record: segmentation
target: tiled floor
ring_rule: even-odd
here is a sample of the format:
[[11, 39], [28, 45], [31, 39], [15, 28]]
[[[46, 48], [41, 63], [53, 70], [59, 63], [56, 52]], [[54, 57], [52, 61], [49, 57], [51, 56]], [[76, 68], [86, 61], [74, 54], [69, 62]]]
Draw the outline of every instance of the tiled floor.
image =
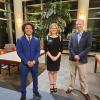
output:
[[[52, 96], [49, 91], [49, 84], [48, 75], [47, 71], [44, 71], [39, 77], [39, 89], [42, 95], [42, 96], [41, 100], [85, 100], [83, 96], [79, 91], [75, 90], [71, 93], [73, 94], [67, 95], [66, 96], [65, 92], [68, 87], [69, 81], [69, 68], [68, 59], [68, 55], [62, 55], [61, 67], [59, 72], [58, 73], [58, 81], [57, 79], [58, 92], [56, 94], [52, 94]], [[100, 80], [100, 65], [99, 63], [98, 69], [96, 75], [94, 72], [94, 63], [95, 65], [94, 59], [93, 57], [89, 57], [89, 62], [87, 66], [87, 82], [89, 87], [90, 97], [91, 95], [91, 100], [100, 100], [100, 84], [99, 86]], [[31, 89], [32, 91], [32, 83], [27, 87], [29, 94], [28, 92], [28, 97], [31, 97], [32, 99]], [[80, 85], [78, 79], [78, 78], [77, 76], [75, 88], [79, 90], [80, 90]]]
[[[65, 92], [68, 87], [69, 81], [69, 68], [68, 59], [68, 55], [62, 55], [61, 67], [59, 72], [58, 73], [58, 81], [57, 79], [58, 92], [54, 94], [50, 94], [49, 89], [49, 85], [48, 74], [46, 70], [39, 76], [39, 90], [42, 96], [43, 97], [39, 100], [85, 100], [83, 96], [81, 95], [79, 91], [74, 90], [70, 95], [66, 95]], [[93, 57], [89, 57], [89, 62], [87, 68], [87, 82], [89, 86], [90, 96], [91, 96], [91, 100], [100, 100], [100, 84], [99, 86], [100, 80], [100, 64], [98, 64], [98, 66], [97, 73], [94, 73], [94, 59]], [[9, 97], [9, 100], [19, 100], [21, 94], [18, 92], [10, 90], [11, 89], [0, 88], [0, 100], [8, 100]], [[32, 82], [27, 88], [27, 100], [33, 100], [32, 93]], [[80, 89], [79, 80], [78, 82], [78, 78], [77, 76], [75, 88], [79, 90]], [[44, 63], [44, 56], [41, 56], [40, 61], [42, 63]], [[13, 86], [12, 86], [13, 88], [15, 87]], [[2, 79], [3, 81], [3, 76]], [[30, 78], [29, 76], [28, 78]]]

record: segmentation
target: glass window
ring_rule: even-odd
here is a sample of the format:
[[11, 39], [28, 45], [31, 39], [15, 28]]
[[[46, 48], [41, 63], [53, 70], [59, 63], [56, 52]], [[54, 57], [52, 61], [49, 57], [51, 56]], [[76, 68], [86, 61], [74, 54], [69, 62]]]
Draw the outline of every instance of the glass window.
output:
[[75, 1], [71, 1], [71, 10], [74, 9], [78, 9], [78, 1], [77, 0]]
[[93, 35], [100, 35], [100, 19], [88, 19], [88, 29], [92, 34]]
[[100, 8], [98, 9], [99, 8], [95, 9], [91, 9], [90, 8], [88, 17], [91, 18], [100, 18]]
[[6, 18], [7, 12], [6, 8], [5, 3], [0, 3], [0, 18]]
[[7, 42], [8, 44], [8, 39], [7, 26], [7, 21], [1, 20], [0, 21], [0, 49], [4, 48], [4, 46]]
[[4, 3], [0, 3], [0, 9], [5, 9]]
[[75, 11], [70, 11], [71, 17], [72, 19], [76, 19], [77, 17], [77, 10]]
[[98, 51], [99, 50], [100, 40], [100, 0], [90, 0], [89, 5], [88, 19], [88, 23], [87, 27], [88, 31], [92, 34], [92, 51]]
[[99, 7], [100, 7], [100, 0], [90, 0], [89, 5], [90, 8]]
[[88, 26], [87, 26], [89, 31], [91, 32], [93, 36], [95, 35], [99, 35], [100, 37], [100, 0], [90, 0], [89, 4], [89, 8], [88, 19]]
[[[12, 21], [10, 22], [13, 23], [14, 23], [14, 15], [13, 10], [14, 12], [13, 7], [13, 0], [9, 0], [9, 3], [8, 0], [4, 0], [0, 1], [0, 49], [5, 47], [3, 46], [7, 43], [9, 43], [8, 38], [9, 36], [9, 40], [10, 39], [9, 35], [10, 36], [9, 34], [13, 33], [12, 34], [15, 32], [14, 24], [12, 26], [12, 30], [11, 28], [9, 24], [11, 24], [8, 22]], [[15, 36], [14, 34], [13, 38], [15, 39], [14, 41], [17, 42], [15, 40], [17, 39], [14, 38]], [[10, 16], [11, 18], [11, 19], [10, 21], [9, 18]], [[10, 33], [10, 29], [12, 32]], [[10, 15], [11, 12], [11, 16]]]

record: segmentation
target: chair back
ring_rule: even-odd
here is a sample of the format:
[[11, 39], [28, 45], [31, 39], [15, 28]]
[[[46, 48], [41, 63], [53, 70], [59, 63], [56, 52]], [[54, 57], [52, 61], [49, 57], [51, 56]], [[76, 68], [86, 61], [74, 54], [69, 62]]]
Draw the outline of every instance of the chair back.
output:
[[9, 44], [5, 44], [4, 50], [5, 48], [8, 52], [13, 51], [14, 51], [16, 47], [15, 44], [11, 44], [13, 43]]

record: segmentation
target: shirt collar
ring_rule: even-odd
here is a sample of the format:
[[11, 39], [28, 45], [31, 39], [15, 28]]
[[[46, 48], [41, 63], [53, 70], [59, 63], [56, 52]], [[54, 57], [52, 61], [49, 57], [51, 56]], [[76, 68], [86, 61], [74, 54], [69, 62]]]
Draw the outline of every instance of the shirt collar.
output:
[[82, 36], [83, 32], [84, 31], [80, 32], [77, 32], [77, 34]]
[[29, 39], [30, 36], [30, 39], [32, 39], [32, 35], [29, 36], [25, 34], [25, 35], [28, 41]]

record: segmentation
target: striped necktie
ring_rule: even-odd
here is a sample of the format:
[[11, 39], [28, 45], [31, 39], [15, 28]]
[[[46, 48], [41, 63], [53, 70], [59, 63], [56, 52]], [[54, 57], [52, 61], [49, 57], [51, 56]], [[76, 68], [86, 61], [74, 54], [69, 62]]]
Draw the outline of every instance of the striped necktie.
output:
[[29, 35], [28, 38], [29, 44], [31, 40], [30, 36]]

